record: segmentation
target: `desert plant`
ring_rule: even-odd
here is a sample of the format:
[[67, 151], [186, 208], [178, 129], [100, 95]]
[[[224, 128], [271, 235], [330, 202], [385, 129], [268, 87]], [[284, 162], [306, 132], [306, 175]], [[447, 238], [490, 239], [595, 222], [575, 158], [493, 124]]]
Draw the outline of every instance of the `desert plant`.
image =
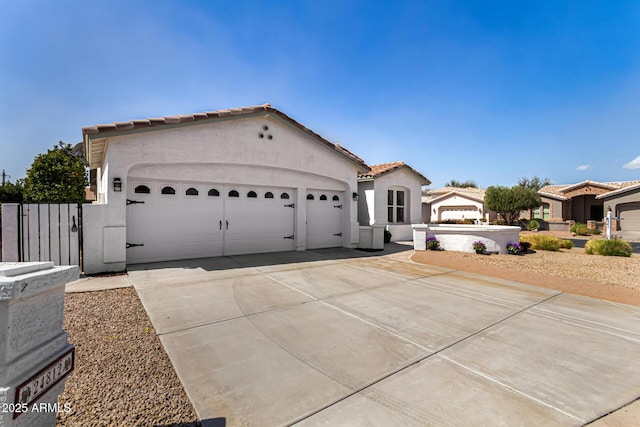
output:
[[540, 224], [537, 220], [533, 219], [532, 218], [526, 225], [526, 229], [529, 231], [536, 230], [536, 231], [540, 229]]
[[630, 257], [632, 252], [632, 247], [628, 242], [618, 239], [614, 239], [610, 240], [592, 240], [588, 241], [585, 247], [585, 253], [591, 255], [615, 256]]
[[559, 239], [560, 243], [560, 248], [565, 249], [572, 249], [573, 247], [573, 243], [571, 240], [567, 239]]
[[486, 250], [486, 245], [484, 242], [480, 241], [476, 241], [474, 242], [473, 243], [473, 249], [478, 253], [484, 253]]
[[431, 237], [426, 240], [426, 244], [427, 248], [432, 250], [436, 250], [440, 248], [440, 243], [435, 237]]
[[574, 223], [570, 228], [570, 232], [577, 234], [575, 235], [585, 236], [589, 234], [589, 230], [585, 224], [579, 223]]
[[507, 245], [507, 250], [510, 254], [517, 255], [521, 253], [523, 249], [522, 248], [518, 243], [510, 243], [508, 244]]
[[524, 253], [528, 252], [528, 251], [531, 247], [532, 246], [530, 242], [525, 241], [521, 240], [519, 243], [520, 247], [521, 246]]
[[[553, 236], [533, 234], [528, 234], [520, 237], [520, 242], [527, 242], [531, 244], [531, 248], [535, 250], [539, 250], [558, 251], [562, 247], [568, 245], [561, 240], [564, 240]], [[571, 243], [570, 241], [567, 242]]]

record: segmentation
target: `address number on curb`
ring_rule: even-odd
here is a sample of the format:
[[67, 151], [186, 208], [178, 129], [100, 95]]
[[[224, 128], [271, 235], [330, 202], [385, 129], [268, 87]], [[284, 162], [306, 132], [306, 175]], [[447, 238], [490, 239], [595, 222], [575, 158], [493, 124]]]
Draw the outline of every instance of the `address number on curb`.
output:
[[[72, 372], [74, 368], [75, 354], [75, 348], [72, 348], [29, 379], [16, 388], [15, 397], [15, 407], [25, 407], [36, 400]], [[13, 417], [14, 419], [22, 413], [20, 412], [14, 412]]]

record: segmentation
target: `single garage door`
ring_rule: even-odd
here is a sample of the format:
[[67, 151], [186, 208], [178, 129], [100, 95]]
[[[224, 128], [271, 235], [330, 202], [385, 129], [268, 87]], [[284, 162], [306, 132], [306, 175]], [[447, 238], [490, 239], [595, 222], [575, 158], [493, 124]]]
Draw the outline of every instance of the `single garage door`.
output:
[[326, 191], [316, 190], [318, 191], [309, 191], [307, 195], [307, 249], [338, 247], [342, 246], [342, 220], [343, 214], [344, 192]]
[[619, 221], [620, 229], [626, 231], [640, 231], [640, 202], [632, 202], [618, 205], [619, 216], [625, 219]]
[[259, 186], [252, 187], [194, 183], [170, 183], [131, 180], [127, 204], [127, 263], [132, 264], [136, 263], [254, 253], [293, 250], [294, 209], [290, 202], [293, 195], [293, 189], [272, 188]]

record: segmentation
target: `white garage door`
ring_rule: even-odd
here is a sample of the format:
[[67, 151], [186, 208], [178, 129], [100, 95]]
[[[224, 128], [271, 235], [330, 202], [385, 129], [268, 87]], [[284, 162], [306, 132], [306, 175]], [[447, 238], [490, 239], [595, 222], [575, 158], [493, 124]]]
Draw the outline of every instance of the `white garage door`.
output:
[[618, 205], [619, 215], [623, 220], [619, 221], [620, 229], [626, 231], [640, 231], [640, 202], [634, 202]]
[[294, 209], [287, 206], [293, 194], [293, 189], [280, 189], [264, 187], [224, 186], [213, 184], [170, 183], [131, 180], [128, 196], [127, 215], [127, 264], [135, 263], [253, 253], [293, 250]]
[[307, 195], [307, 249], [337, 247], [342, 246], [342, 220], [343, 214], [344, 192], [323, 191], [319, 190], [317, 191], [309, 191]]

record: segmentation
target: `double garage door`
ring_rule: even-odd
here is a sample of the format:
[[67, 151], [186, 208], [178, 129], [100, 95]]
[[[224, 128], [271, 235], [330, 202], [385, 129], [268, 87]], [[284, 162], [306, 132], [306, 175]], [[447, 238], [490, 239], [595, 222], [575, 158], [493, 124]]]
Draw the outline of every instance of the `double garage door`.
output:
[[[127, 199], [127, 264], [135, 263], [293, 250], [295, 246], [295, 190], [291, 188], [277, 188], [273, 187], [182, 183], [168, 183], [132, 180]], [[342, 215], [339, 206], [342, 201], [342, 193], [328, 192], [314, 194], [310, 192], [308, 197], [307, 248], [341, 246]], [[333, 203], [320, 203], [320, 196]]]

